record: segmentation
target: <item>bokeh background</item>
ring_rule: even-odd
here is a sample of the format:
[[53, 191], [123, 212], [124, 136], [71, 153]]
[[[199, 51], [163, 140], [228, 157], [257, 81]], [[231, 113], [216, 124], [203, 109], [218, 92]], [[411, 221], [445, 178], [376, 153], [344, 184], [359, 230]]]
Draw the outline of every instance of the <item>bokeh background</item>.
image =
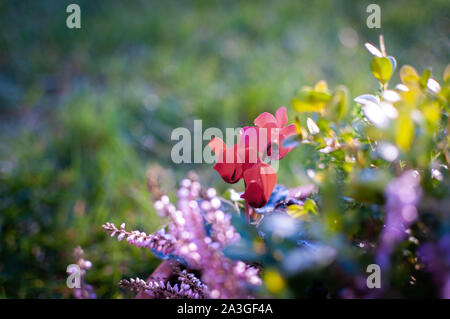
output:
[[[151, 233], [160, 226], [146, 187], [146, 174], [149, 169], [160, 172], [167, 192], [191, 169], [195, 169], [203, 183], [224, 190], [226, 186], [208, 164], [176, 165], [171, 162], [171, 131], [178, 126], [192, 128], [194, 119], [203, 119], [203, 127], [240, 127], [249, 124], [261, 111], [274, 111], [281, 105], [289, 106], [290, 99], [302, 85], [311, 85], [325, 78], [331, 88], [344, 83], [353, 96], [376, 90], [378, 82], [369, 75], [370, 54], [362, 46], [366, 42], [377, 44], [379, 34], [384, 33], [388, 52], [397, 58], [399, 65], [412, 64], [420, 71], [430, 66], [439, 80], [450, 57], [450, 3], [446, 0], [419, 0], [377, 1], [381, 8], [382, 29], [366, 28], [366, 8], [372, 1], [128, 1], [0, 1], [0, 296], [4, 298], [64, 298], [72, 296], [66, 285], [66, 265], [73, 263], [72, 250], [80, 244], [94, 265], [85, 279], [94, 286], [99, 297], [120, 298], [125, 296], [116, 284], [122, 277], [139, 276], [144, 278], [160, 263], [149, 252], [111, 239], [100, 228], [107, 220], [119, 224], [125, 220], [129, 226]], [[284, 159], [278, 178], [285, 186], [298, 184], [295, 165], [307, 157], [297, 148]], [[81, 6], [82, 29], [66, 28], [66, 6], [74, 2]]]

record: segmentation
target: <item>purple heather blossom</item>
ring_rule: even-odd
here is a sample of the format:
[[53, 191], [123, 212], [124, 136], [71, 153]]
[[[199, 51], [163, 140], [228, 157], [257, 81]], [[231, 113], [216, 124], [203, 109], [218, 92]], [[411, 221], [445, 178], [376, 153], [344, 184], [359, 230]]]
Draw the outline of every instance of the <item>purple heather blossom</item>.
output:
[[129, 280], [122, 280], [118, 283], [120, 287], [129, 289], [133, 291], [143, 291], [151, 297], [163, 299], [199, 299], [204, 298], [208, 288], [193, 274], [184, 270], [178, 272], [177, 283], [172, 283], [166, 279], [152, 278], [146, 281], [137, 277]]
[[[143, 281], [139, 280], [121, 281], [121, 286], [144, 292], [155, 298], [248, 298], [247, 285], [260, 285], [262, 281], [258, 275], [258, 269], [247, 265], [241, 261], [234, 261], [224, 256], [222, 248], [240, 239], [231, 222], [231, 216], [222, 210], [222, 202], [213, 188], [203, 190], [199, 182], [194, 179], [182, 179], [178, 193], [178, 202], [176, 206], [172, 203], [167, 195], [162, 195], [153, 205], [159, 216], [169, 218], [169, 224], [155, 233], [148, 235], [144, 232], [136, 231], [126, 232], [124, 223], [119, 229], [112, 223], [106, 223], [102, 228], [113, 237], [117, 235], [119, 241], [126, 238], [127, 242], [138, 247], [147, 247], [159, 257], [164, 259], [173, 258], [183, 262], [184, 266], [199, 271], [201, 275], [200, 279], [181, 273], [178, 283]], [[191, 284], [185, 282], [190, 278]], [[154, 292], [155, 288], [159, 289], [157, 293]], [[194, 284], [196, 289], [191, 288]]]
[[389, 258], [396, 244], [404, 240], [407, 235], [407, 231], [412, 224], [417, 220], [418, 216], [417, 206], [420, 200], [422, 192], [420, 185], [420, 177], [417, 171], [410, 170], [405, 172], [400, 176], [391, 181], [386, 188], [385, 193], [386, 200], [385, 209], [386, 213], [385, 218], [385, 224], [382, 232], [380, 246], [377, 255], [377, 263], [383, 268], [389, 268]]
[[[79, 266], [80, 272], [80, 286], [78, 289], [77, 287], [73, 288], [73, 294], [75, 298], [80, 299], [96, 299], [97, 297], [93, 287], [85, 282], [86, 270], [89, 270], [92, 266], [92, 262], [84, 259], [84, 252], [82, 248], [78, 246], [74, 250], [73, 254], [76, 260], [76, 264]], [[68, 273], [71, 274], [73, 273], [73, 268], [68, 267]]]
[[117, 236], [118, 242], [125, 238], [128, 243], [135, 246], [148, 248], [157, 254], [168, 255], [172, 253], [174, 249], [174, 240], [171, 235], [167, 234], [164, 228], [159, 229], [156, 233], [148, 235], [144, 232], [141, 232], [136, 230], [129, 232], [125, 230], [125, 223], [122, 223], [120, 229], [119, 229], [112, 223], [107, 222], [102, 228], [109, 233], [111, 237]]
[[430, 272], [436, 285], [439, 287], [440, 293], [440, 297], [446, 299], [450, 299], [450, 235], [447, 234], [440, 239], [438, 243], [434, 243], [428, 242], [421, 245], [418, 250], [418, 256], [421, 263], [423, 264], [426, 271]]

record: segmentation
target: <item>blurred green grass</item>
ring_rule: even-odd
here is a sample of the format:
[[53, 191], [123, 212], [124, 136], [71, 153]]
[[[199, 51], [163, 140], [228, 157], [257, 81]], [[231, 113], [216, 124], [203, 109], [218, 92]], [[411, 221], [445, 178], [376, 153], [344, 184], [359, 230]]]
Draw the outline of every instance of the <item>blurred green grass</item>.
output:
[[[224, 190], [225, 186], [209, 165], [175, 165], [170, 160], [170, 130], [180, 126], [192, 128], [194, 119], [203, 119], [203, 127], [237, 127], [247, 125], [262, 111], [273, 111], [282, 105], [289, 106], [290, 99], [300, 87], [326, 78], [331, 88], [341, 83], [348, 86], [353, 97], [374, 90], [377, 81], [368, 77], [370, 57], [362, 45], [366, 40], [375, 44], [381, 31], [385, 36], [388, 52], [396, 57], [400, 65], [412, 64], [420, 71], [429, 66], [440, 79], [444, 67], [449, 61], [449, 2], [444, 0], [422, 1], [381, 1], [382, 30], [365, 27], [367, 1], [188, 1], [183, 2], [123, 1], [94, 2], [77, 0], [82, 12], [82, 30], [70, 30], [65, 27], [65, 7], [73, 1], [0, 2], [0, 199], [0, 297], [68, 297], [70, 292], [65, 286], [66, 266], [73, 262], [71, 255], [74, 247], [81, 245], [94, 265], [86, 280], [96, 286], [99, 297], [121, 297], [117, 282], [128, 275], [145, 277], [159, 262], [147, 252], [112, 240], [101, 230], [101, 223], [127, 221], [128, 226], [148, 232], [155, 231], [160, 224], [151, 205], [145, 183], [146, 168], [156, 163], [166, 170], [168, 184], [174, 184], [190, 169], [196, 169], [204, 183]], [[292, 176], [295, 163], [307, 167], [309, 158], [301, 148], [291, 152], [280, 167], [279, 182], [289, 185], [299, 183]]]

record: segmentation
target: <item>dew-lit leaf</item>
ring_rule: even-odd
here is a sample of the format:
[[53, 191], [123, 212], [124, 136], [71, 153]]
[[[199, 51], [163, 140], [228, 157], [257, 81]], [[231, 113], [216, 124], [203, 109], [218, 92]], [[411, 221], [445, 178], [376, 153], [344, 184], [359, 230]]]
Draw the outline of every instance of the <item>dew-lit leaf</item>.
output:
[[408, 92], [409, 90], [407, 86], [403, 84], [398, 84], [394, 87], [399, 91], [404, 92]]
[[392, 56], [388, 56], [387, 58], [389, 59], [392, 65], [393, 70], [395, 70], [397, 66], [397, 62], [395, 58]]
[[307, 126], [309, 131], [311, 135], [315, 135], [321, 132], [320, 131], [320, 130], [316, 123], [310, 118], [307, 118]]
[[362, 109], [363, 113], [370, 122], [376, 126], [380, 128], [384, 128], [388, 126], [389, 122], [389, 118], [386, 115], [382, 110], [378, 104], [372, 103], [368, 103], [364, 105], [363, 105]]
[[390, 119], [394, 119], [397, 118], [398, 114], [398, 112], [396, 108], [390, 103], [384, 101], [379, 104], [380, 108], [385, 115]]
[[440, 92], [441, 88], [440, 84], [435, 80], [431, 78], [430, 77], [427, 81], [426, 87], [427, 87], [431, 92], [436, 94]]
[[383, 99], [391, 103], [395, 103], [401, 100], [401, 96], [395, 91], [391, 90], [384, 90], [382, 94]]
[[366, 43], [364, 44], [366, 48], [370, 53], [376, 57], [382, 58], [381, 57], [383, 56], [380, 50], [376, 47], [370, 43]]
[[378, 104], [380, 101], [379, 97], [372, 95], [368, 94], [364, 94], [354, 98], [354, 101], [360, 104], [364, 104], [371, 103]]

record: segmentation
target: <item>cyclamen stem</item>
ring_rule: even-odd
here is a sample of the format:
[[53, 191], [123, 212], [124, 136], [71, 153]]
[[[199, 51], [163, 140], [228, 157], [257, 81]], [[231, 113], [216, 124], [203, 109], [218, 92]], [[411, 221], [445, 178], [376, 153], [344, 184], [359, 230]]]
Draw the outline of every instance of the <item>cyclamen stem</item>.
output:
[[250, 207], [247, 201], [245, 201], [245, 213], [247, 222], [251, 223], [250, 222]]

